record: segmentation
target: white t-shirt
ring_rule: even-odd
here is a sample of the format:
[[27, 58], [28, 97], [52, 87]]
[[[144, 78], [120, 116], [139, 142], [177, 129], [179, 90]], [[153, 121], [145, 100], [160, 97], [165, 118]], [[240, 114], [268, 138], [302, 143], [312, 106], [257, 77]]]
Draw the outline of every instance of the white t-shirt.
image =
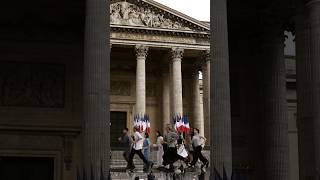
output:
[[143, 139], [142, 135], [138, 132], [136, 131], [134, 134], [135, 145], [134, 143], [133, 148], [136, 150], [141, 150], [143, 147]]

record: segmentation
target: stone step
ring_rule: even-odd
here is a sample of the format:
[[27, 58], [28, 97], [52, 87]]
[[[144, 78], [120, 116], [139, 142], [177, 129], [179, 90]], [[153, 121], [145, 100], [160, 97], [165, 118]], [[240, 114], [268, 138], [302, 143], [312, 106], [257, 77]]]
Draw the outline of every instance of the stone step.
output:
[[[122, 155], [123, 151], [112, 151], [111, 162], [111, 168], [117, 168], [126, 167], [127, 163], [124, 159]], [[136, 154], [133, 161], [137, 169], [142, 169], [143, 167], [143, 162]], [[152, 151], [150, 154], [149, 160], [155, 162], [156, 162], [156, 151]], [[210, 151], [203, 151], [204, 156], [208, 158], [209, 160], [209, 155]]]
[[[183, 174], [165, 173], [167, 172], [160, 171], [156, 169], [153, 169], [153, 174], [157, 180], [169, 180], [173, 179], [173, 176], [175, 176], [175, 179], [178, 180], [197, 180], [199, 179], [200, 171], [188, 171]], [[137, 177], [141, 180], [147, 180], [148, 173], [146, 173], [142, 171], [139, 170], [132, 173], [126, 172], [122, 169], [118, 169], [118, 170], [111, 171], [111, 176], [113, 180], [115, 179], [118, 180], [133, 180]], [[204, 173], [205, 179], [209, 179], [209, 173], [206, 173], [205, 175]]]

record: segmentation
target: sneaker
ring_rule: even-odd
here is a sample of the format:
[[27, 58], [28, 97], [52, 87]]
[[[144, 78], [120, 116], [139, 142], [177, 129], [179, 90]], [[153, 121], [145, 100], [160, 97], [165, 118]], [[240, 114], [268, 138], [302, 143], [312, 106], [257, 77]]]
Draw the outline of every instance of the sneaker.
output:
[[153, 168], [154, 163], [153, 162], [149, 162], [148, 167], [149, 170]]

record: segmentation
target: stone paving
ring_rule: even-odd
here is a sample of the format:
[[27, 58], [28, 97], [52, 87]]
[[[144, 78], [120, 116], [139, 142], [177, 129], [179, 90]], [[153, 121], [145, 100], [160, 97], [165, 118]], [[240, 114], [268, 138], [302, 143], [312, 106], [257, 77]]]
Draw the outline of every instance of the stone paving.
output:
[[[139, 156], [135, 156], [134, 161], [136, 168], [133, 173], [131, 173], [125, 170], [126, 165], [126, 161], [123, 159], [121, 151], [112, 151], [111, 175], [112, 179], [113, 180], [133, 180], [137, 177], [139, 177], [139, 180], [147, 180], [147, 173], [143, 172], [143, 162], [137, 157]], [[178, 175], [175, 176], [175, 179], [178, 180], [182, 179], [187, 180], [197, 180], [199, 179], [198, 175], [200, 175], [200, 168], [196, 168], [195, 170], [188, 170], [184, 174]], [[156, 178], [156, 180], [169, 180], [173, 179], [173, 173], [168, 173], [160, 171], [155, 168], [152, 169], [153, 174]], [[156, 156], [156, 152], [154, 151], [150, 153], [150, 159], [148, 160], [151, 160], [155, 162]], [[205, 174], [205, 178], [203, 179], [209, 179], [209, 174], [208, 170]], [[208, 159], [209, 157], [209, 151], [205, 151], [204, 154]], [[175, 165], [176, 166], [180, 166], [179, 162], [178, 161]]]

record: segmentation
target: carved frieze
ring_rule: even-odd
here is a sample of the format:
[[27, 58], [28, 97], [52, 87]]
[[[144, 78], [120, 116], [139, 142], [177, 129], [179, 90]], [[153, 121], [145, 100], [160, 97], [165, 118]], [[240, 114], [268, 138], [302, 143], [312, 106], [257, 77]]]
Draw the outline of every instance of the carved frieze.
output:
[[190, 28], [185, 26], [181, 23], [177, 21], [169, 19], [162, 14], [157, 13], [146, 7], [140, 7], [134, 4], [133, 4], [126, 2], [118, 2], [110, 5], [110, 24], [120, 25], [139, 26], [170, 29], [191, 30]]
[[206, 45], [210, 45], [208, 40], [206, 41], [201, 41], [195, 38], [191, 38], [178, 36], [164, 36], [153, 34], [132, 33], [116, 32], [112, 32], [111, 34], [111, 38], [113, 39], [132, 40], [139, 41], [143, 41], [160, 42], [164, 44], [171, 43], [181, 43], [185, 44]]
[[131, 92], [131, 85], [129, 81], [111, 81], [110, 83], [111, 95], [122, 96], [129, 96], [131, 95], [130, 90]]
[[65, 66], [60, 64], [46, 64], [38, 63], [4, 62], [0, 62], [0, 106], [4, 106], [25, 107], [35, 107], [56, 108], [60, 108], [64, 107], [65, 85]]

